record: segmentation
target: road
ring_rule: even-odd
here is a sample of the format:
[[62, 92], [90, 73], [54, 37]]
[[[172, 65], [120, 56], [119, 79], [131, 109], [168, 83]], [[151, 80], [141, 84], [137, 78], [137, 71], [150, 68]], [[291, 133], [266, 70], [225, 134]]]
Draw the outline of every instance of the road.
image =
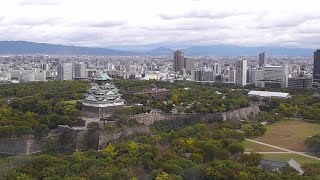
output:
[[[254, 140], [250, 139], [245, 139], [248, 141], [259, 144], [263, 145], [277, 149], [284, 151], [286, 152], [271, 152], [274, 153], [292, 153], [296, 154], [310, 158], [317, 160], [320, 160], [320, 158], [306, 154], [304, 153], [306, 152], [299, 152], [291, 150], [277, 146], [276, 146], [269, 144]], [[264, 153], [270, 153], [268, 152], [261, 152]], [[258, 153], [260, 153], [259, 151]]]

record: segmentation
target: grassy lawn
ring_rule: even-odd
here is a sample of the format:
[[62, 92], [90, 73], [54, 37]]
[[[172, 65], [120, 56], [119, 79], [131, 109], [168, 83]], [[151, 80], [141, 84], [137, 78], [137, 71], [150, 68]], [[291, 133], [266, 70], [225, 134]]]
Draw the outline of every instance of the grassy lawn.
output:
[[283, 152], [283, 151], [278, 149], [263, 145], [248, 141], [245, 141], [242, 143], [245, 149], [245, 152]]
[[307, 163], [314, 162], [320, 162], [317, 160], [313, 159], [296, 154], [288, 153], [286, 154], [263, 154], [263, 158], [269, 160], [270, 160], [287, 161], [291, 159], [292, 158], [300, 164], [302, 165]]
[[296, 151], [303, 152], [307, 151], [306, 145], [304, 143], [305, 139], [310, 136], [320, 133], [320, 124], [318, 124], [307, 122], [300, 120], [284, 120], [274, 124], [266, 126], [268, 130], [263, 136], [255, 138], [253, 139], [255, 140], [281, 147]]

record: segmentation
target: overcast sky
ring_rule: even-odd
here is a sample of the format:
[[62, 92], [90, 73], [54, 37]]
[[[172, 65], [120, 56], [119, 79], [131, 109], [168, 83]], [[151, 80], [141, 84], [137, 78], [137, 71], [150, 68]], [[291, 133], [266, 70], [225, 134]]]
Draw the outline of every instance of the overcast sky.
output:
[[97, 46], [104, 47], [114, 45], [133, 45], [154, 44], [192, 45], [230, 44], [252, 46], [275, 45], [320, 48], [320, 0], [314, 0], [195, 0], [1, 0], [0, 5], [0, 40], [18, 40], [88, 46]]

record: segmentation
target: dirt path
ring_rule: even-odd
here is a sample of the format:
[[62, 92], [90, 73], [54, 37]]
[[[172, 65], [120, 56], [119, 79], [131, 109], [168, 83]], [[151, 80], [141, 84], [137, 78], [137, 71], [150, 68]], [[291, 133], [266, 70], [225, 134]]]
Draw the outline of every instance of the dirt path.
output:
[[[306, 152], [300, 152], [294, 151], [284, 148], [277, 146], [276, 146], [269, 144], [254, 140], [249, 139], [245, 139], [248, 141], [259, 144], [267, 146], [281, 150], [286, 152], [260, 152], [262, 153], [266, 153], [264, 154], [269, 153], [292, 153], [307, 157], [318, 160], [320, 160], [320, 158], [306, 154], [304, 153]], [[260, 153], [259, 151], [258, 153]]]

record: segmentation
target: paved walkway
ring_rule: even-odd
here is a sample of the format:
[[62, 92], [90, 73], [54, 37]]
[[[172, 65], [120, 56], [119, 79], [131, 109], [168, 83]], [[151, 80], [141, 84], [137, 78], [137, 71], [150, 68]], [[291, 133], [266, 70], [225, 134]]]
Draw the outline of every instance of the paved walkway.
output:
[[[269, 144], [254, 140], [250, 139], [245, 139], [248, 141], [259, 144], [263, 145], [277, 149], [284, 151], [286, 152], [261, 152], [264, 153], [280, 153], [278, 154], [283, 153], [292, 153], [307, 157], [318, 160], [320, 160], [320, 158], [306, 154], [304, 153], [306, 152], [300, 152], [294, 151], [284, 148], [277, 146], [276, 146]], [[259, 151], [258, 153], [260, 153]]]

